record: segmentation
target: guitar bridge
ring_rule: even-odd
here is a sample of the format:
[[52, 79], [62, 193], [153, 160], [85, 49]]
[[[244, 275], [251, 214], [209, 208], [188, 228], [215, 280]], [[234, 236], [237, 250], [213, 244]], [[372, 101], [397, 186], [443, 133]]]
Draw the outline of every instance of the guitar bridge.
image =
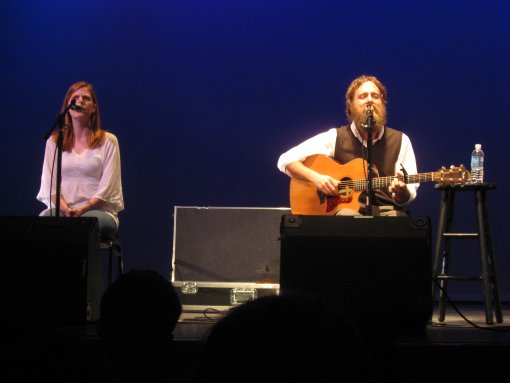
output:
[[320, 204], [324, 204], [325, 202], [325, 198], [326, 198], [324, 193], [322, 191], [318, 190], [317, 191], [317, 195], [319, 199]]

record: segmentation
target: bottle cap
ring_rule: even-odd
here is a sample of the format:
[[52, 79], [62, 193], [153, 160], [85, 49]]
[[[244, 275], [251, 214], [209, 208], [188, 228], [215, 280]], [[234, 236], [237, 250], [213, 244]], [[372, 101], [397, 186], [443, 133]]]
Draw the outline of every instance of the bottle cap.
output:
[[481, 144], [475, 144], [475, 149], [477, 150], [481, 150]]

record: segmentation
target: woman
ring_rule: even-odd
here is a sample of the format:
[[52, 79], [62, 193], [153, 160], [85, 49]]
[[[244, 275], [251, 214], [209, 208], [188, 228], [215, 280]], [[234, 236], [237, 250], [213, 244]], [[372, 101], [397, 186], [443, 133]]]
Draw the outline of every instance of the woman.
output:
[[[75, 106], [64, 115], [62, 132], [63, 136], [61, 179], [60, 211], [62, 216], [69, 217], [97, 217], [99, 222], [99, 229], [102, 237], [110, 237], [115, 235], [119, 226], [118, 214], [124, 207], [121, 179], [121, 169], [119, 145], [116, 136], [111, 133], [101, 129], [99, 107], [93, 86], [85, 82], [78, 82], [70, 86], [65, 96], [62, 106], [62, 112], [74, 102]], [[47, 208], [39, 215], [48, 216], [55, 216], [57, 147], [58, 127], [48, 139], [46, 143], [40, 190], [37, 196], [38, 200], [46, 204]]]

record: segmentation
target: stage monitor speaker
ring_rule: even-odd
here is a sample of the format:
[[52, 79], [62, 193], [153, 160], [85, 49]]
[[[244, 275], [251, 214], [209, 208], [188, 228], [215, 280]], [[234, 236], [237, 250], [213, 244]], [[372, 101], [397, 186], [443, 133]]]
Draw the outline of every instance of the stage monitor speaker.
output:
[[426, 217], [365, 217], [311, 216], [287, 214], [283, 216], [281, 222], [280, 293], [317, 296], [346, 316], [365, 325], [382, 326], [393, 331], [407, 331], [424, 330], [432, 317], [431, 244], [430, 218]]
[[0, 237], [3, 253], [1, 259], [4, 302], [8, 302], [6, 309], [8, 314], [33, 323], [52, 325], [73, 325], [84, 324], [98, 319], [100, 300], [103, 292], [102, 267], [99, 250], [99, 231], [97, 218], [73, 217], [49, 217], [5, 216], [0, 218]]

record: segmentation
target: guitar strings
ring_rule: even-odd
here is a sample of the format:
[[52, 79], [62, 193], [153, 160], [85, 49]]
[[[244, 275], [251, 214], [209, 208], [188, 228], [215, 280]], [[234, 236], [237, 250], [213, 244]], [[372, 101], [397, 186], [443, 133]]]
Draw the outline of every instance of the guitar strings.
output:
[[[430, 173], [425, 173], [407, 176], [409, 183], [421, 183], [421, 182], [434, 180], [439, 178], [441, 179], [445, 178], [442, 172], [434, 173], [436, 172], [428, 172]], [[366, 185], [366, 179], [362, 179], [358, 180], [346, 179], [348, 180], [340, 180], [339, 184], [339, 188], [347, 188], [357, 190], [364, 190]], [[377, 188], [385, 187], [390, 185], [395, 176], [384, 176], [380, 177], [373, 178], [373, 186]], [[404, 177], [400, 176], [396, 178], [402, 179]]]

